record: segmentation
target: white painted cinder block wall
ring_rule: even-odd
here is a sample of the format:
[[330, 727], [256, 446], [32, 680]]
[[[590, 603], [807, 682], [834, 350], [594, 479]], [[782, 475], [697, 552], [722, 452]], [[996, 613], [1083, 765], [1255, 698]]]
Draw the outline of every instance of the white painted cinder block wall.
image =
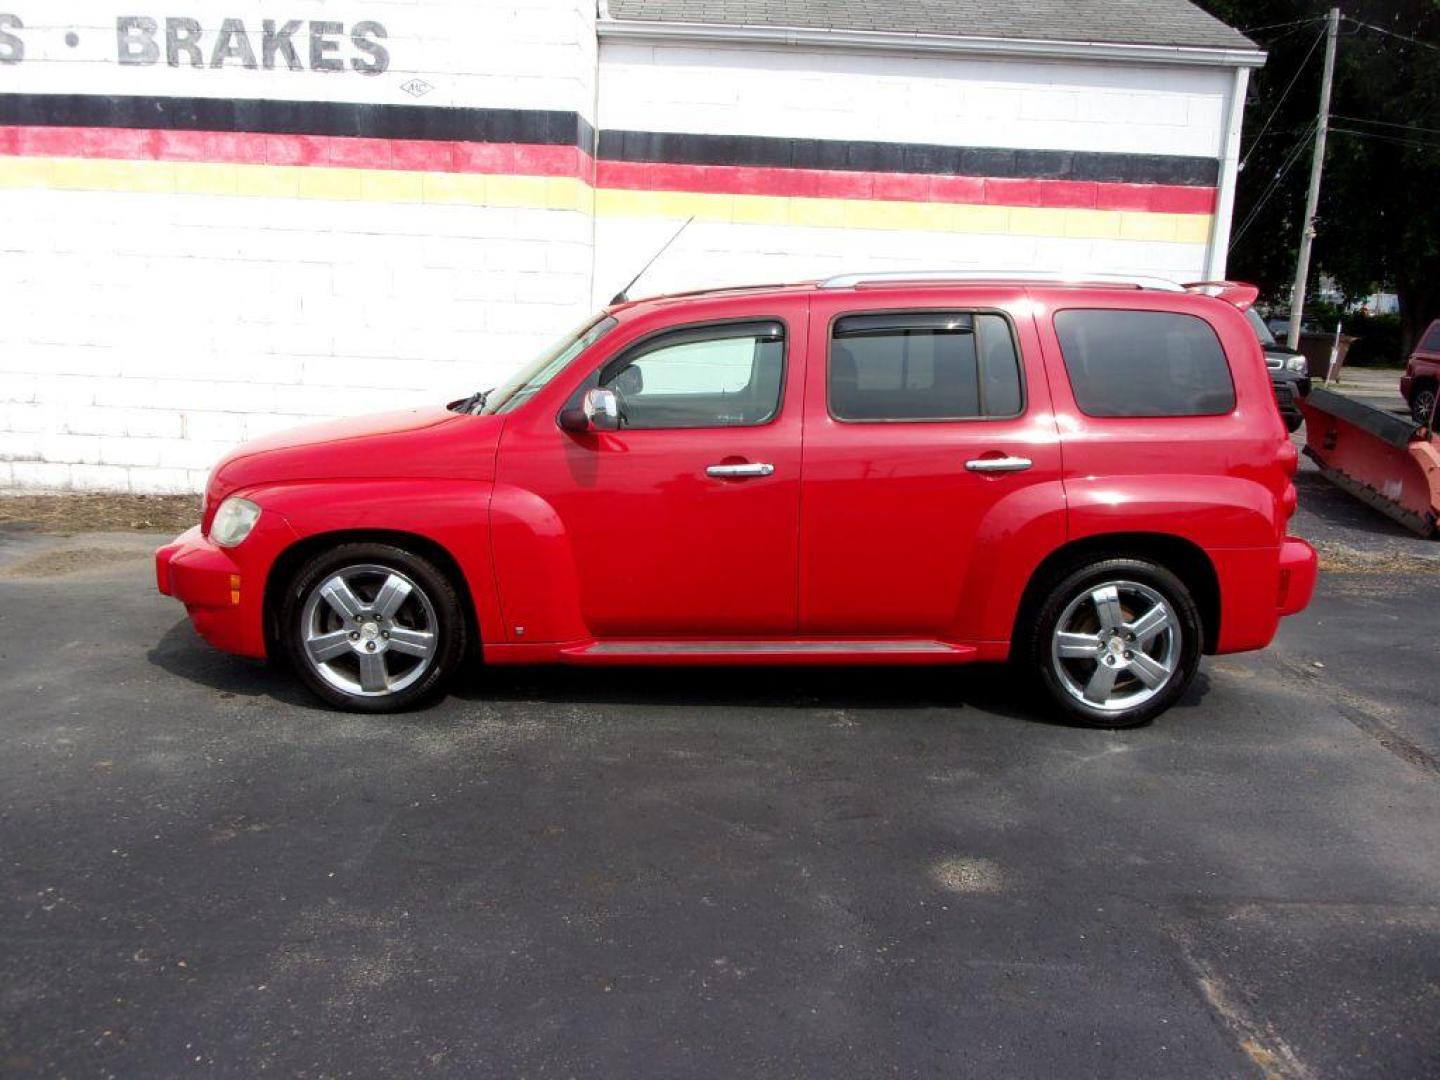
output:
[[[748, 46], [654, 44], [604, 40], [600, 55], [600, 128], [1035, 149], [1063, 149], [1220, 157], [1234, 74], [1217, 68], [946, 57]], [[668, 291], [755, 280], [803, 280], [853, 270], [994, 267], [1152, 274], [1183, 281], [1204, 278], [1208, 245], [1013, 235], [848, 230], [696, 221], [645, 278], [646, 290]], [[596, 301], [606, 299], [645, 250], [652, 250], [675, 230], [672, 222], [602, 217], [596, 223]]]
[[[185, 492], [199, 490], [213, 461], [240, 441], [309, 420], [446, 399], [492, 383], [615, 291], [675, 228], [670, 220], [595, 217], [583, 211], [136, 192], [0, 188], [0, 487]], [[433, 86], [420, 104], [575, 111], [598, 127], [1049, 148], [1082, 148], [1220, 156], [1232, 77], [1226, 70], [908, 56], [763, 47], [675, 46], [597, 40], [592, 0], [237, 0], [223, 10], [142, 11], [142, 15], [190, 14], [212, 30], [223, 14], [256, 26], [262, 18], [378, 19], [388, 27], [392, 66], [384, 75], [116, 66], [114, 32], [114, 0], [0, 0], [0, 9], [23, 16], [29, 52], [24, 64], [0, 65], [0, 93], [142, 94], [412, 104], [399, 86], [417, 76]], [[1086, 267], [1200, 277], [1204, 245], [992, 235], [954, 235], [698, 222], [643, 282], [642, 292], [744, 281], [802, 278], [858, 268], [957, 266]], [[79, 32], [79, 47], [62, 44], [66, 28]]]
[[[592, 224], [588, 212], [159, 193], [0, 189], [0, 487], [176, 493], [198, 491], [214, 461], [240, 441], [303, 422], [457, 397], [494, 382], [589, 309]], [[162, 20], [167, 13], [191, 15], [212, 31], [223, 14], [258, 28], [263, 18], [377, 20], [387, 26], [393, 66], [380, 78], [344, 73], [116, 66], [114, 40], [117, 8], [110, 2], [0, 0], [0, 8], [23, 17], [28, 54], [22, 64], [0, 67], [0, 93], [135, 94], [415, 104], [398, 86], [417, 75], [434, 86], [420, 104], [574, 111], [593, 121], [595, 53], [594, 5], [586, 0], [360, 0], [347, 4], [309, 0], [238, 0], [218, 12], [208, 6], [139, 12]], [[78, 32], [78, 50], [63, 45], [66, 28]]]

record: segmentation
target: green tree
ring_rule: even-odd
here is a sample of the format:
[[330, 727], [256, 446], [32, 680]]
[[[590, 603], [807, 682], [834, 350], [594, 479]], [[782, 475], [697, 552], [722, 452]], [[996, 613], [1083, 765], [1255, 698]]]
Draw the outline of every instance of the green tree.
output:
[[[1403, 349], [1408, 351], [1430, 320], [1440, 315], [1440, 0], [1344, 0], [1338, 48], [1329, 145], [1321, 194], [1311, 280], [1323, 273], [1334, 279], [1346, 296], [1361, 297], [1381, 286], [1393, 289], [1400, 298]], [[1288, 300], [1308, 176], [1322, 62], [1325, 0], [1199, 0], [1200, 6], [1251, 35], [1270, 54], [1266, 66], [1254, 75], [1240, 154], [1245, 165], [1239, 177], [1230, 267], [1232, 276], [1255, 281], [1272, 300]]]

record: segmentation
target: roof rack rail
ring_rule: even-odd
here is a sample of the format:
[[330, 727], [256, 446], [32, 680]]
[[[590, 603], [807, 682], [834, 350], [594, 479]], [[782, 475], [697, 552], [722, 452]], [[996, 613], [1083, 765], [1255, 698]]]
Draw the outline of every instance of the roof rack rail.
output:
[[1181, 285], [1161, 277], [1102, 273], [1069, 273], [1054, 271], [1020, 270], [974, 271], [921, 271], [917, 270], [841, 274], [818, 282], [818, 288], [831, 289], [851, 288], [871, 284], [912, 282], [1020, 281], [1075, 285], [1099, 284], [1177, 292], [1185, 291]]

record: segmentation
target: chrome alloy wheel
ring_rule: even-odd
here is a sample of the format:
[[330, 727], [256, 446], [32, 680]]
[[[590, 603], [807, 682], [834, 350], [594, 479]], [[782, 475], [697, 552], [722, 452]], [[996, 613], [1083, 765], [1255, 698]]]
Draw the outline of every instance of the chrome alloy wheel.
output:
[[431, 666], [436, 656], [438, 619], [431, 600], [410, 577], [387, 566], [360, 564], [341, 568], [327, 576], [308, 596], [299, 617], [304, 659], [323, 680], [346, 694], [374, 697], [397, 693], [416, 683]]
[[1058, 619], [1051, 643], [1051, 658], [1055, 674], [1066, 691], [1085, 706], [1108, 712], [1119, 712], [1143, 705], [1163, 690], [1173, 677], [1181, 655], [1181, 623], [1163, 596], [1148, 586], [1132, 581], [1114, 581], [1091, 586], [1070, 601]]

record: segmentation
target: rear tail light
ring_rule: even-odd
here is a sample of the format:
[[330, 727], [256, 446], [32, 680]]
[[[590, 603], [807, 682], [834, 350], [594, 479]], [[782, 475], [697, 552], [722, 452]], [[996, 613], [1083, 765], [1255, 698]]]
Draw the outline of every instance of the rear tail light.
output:
[[1283, 469], [1287, 477], [1293, 477], [1298, 469], [1299, 453], [1293, 443], [1287, 439], [1280, 445], [1277, 455], [1277, 462]]

